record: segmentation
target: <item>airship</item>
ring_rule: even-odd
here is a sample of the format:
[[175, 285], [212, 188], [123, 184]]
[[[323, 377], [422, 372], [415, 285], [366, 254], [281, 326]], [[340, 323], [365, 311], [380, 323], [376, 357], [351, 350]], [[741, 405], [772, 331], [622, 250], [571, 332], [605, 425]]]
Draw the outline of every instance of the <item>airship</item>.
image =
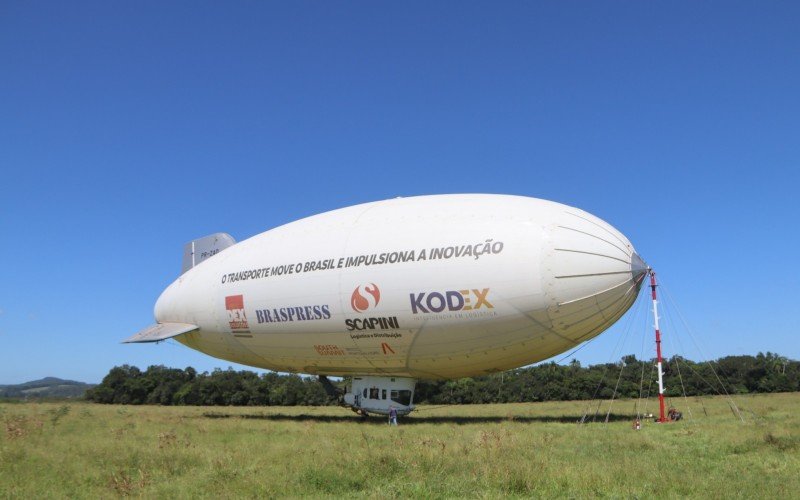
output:
[[[162, 292], [154, 307], [155, 323], [124, 341], [130, 343], [157, 342], [172, 338], [186, 346], [220, 359], [276, 371], [316, 375], [330, 393], [338, 393], [340, 403], [363, 415], [388, 413], [392, 406], [400, 415], [412, 412], [417, 379], [449, 379], [489, 374], [528, 365], [560, 354], [600, 334], [618, 320], [635, 301], [648, 268], [623, 234], [601, 219], [582, 210], [551, 201], [521, 196], [478, 194], [455, 194], [396, 198], [338, 209], [279, 226], [238, 243], [227, 233], [216, 233], [185, 244], [181, 275]], [[328, 377], [344, 377], [344, 388], [335, 387]]]

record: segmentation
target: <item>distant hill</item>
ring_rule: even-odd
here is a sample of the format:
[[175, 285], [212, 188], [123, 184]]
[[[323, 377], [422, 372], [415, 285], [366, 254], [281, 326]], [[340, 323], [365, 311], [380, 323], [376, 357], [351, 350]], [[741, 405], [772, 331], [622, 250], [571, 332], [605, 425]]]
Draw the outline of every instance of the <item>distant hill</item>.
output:
[[78, 398], [83, 397], [86, 391], [96, 386], [96, 384], [90, 384], [74, 381], [61, 379], [53, 377], [47, 377], [42, 379], [14, 385], [0, 385], [0, 398], [30, 399], [33, 398], [53, 398], [57, 399], [68, 398]]

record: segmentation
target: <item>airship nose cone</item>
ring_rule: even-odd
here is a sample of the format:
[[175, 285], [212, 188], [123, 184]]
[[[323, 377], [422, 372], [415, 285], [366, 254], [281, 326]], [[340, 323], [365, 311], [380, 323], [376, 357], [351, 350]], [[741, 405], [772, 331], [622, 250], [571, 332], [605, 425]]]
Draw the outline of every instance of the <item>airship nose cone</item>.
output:
[[647, 271], [647, 266], [624, 235], [606, 222], [583, 211], [570, 209], [562, 212], [557, 221], [549, 230], [549, 243], [544, 261], [543, 283], [548, 302], [548, 319], [552, 332], [567, 342], [579, 343], [599, 334], [625, 313], [637, 297]]
[[631, 256], [631, 270], [632, 278], [635, 283], [639, 283], [642, 281], [642, 277], [647, 273], [648, 267], [641, 257], [637, 253], [633, 252]]

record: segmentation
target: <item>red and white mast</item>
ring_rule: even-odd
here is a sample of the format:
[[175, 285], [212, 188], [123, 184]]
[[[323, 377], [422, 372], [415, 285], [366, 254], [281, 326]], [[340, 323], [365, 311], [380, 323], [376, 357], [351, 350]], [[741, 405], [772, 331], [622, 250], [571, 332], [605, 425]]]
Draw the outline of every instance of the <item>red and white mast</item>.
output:
[[650, 278], [650, 285], [652, 292], [652, 296], [654, 323], [657, 357], [659, 400], [659, 407], [660, 413], [657, 421], [662, 423], [670, 421], [665, 414], [664, 392], [662, 363], [663, 361], [661, 349], [661, 338], [659, 326], [659, 318], [658, 313], [656, 288], [657, 286], [655, 272], [651, 269], [649, 270]]

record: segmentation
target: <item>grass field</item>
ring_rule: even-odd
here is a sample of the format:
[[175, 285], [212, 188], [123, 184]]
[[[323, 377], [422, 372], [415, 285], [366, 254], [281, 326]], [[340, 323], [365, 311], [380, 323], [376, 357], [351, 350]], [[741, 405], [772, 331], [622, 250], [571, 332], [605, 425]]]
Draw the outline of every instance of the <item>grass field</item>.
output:
[[604, 423], [608, 402], [602, 404], [598, 423], [576, 424], [587, 408], [586, 402], [467, 406], [424, 407], [393, 429], [380, 417], [363, 423], [349, 411], [338, 407], [165, 407], [46, 403], [0, 403], [0, 497], [110, 497], [121, 495], [152, 497], [342, 497], [552, 497], [685, 497], [796, 498], [800, 489], [800, 393], [736, 397], [746, 422], [737, 419], [723, 398], [695, 398], [673, 401], [685, 414], [685, 421], [659, 425], [645, 420], [641, 431], [633, 431], [628, 414], [634, 410], [634, 401], [616, 401], [608, 423]]

